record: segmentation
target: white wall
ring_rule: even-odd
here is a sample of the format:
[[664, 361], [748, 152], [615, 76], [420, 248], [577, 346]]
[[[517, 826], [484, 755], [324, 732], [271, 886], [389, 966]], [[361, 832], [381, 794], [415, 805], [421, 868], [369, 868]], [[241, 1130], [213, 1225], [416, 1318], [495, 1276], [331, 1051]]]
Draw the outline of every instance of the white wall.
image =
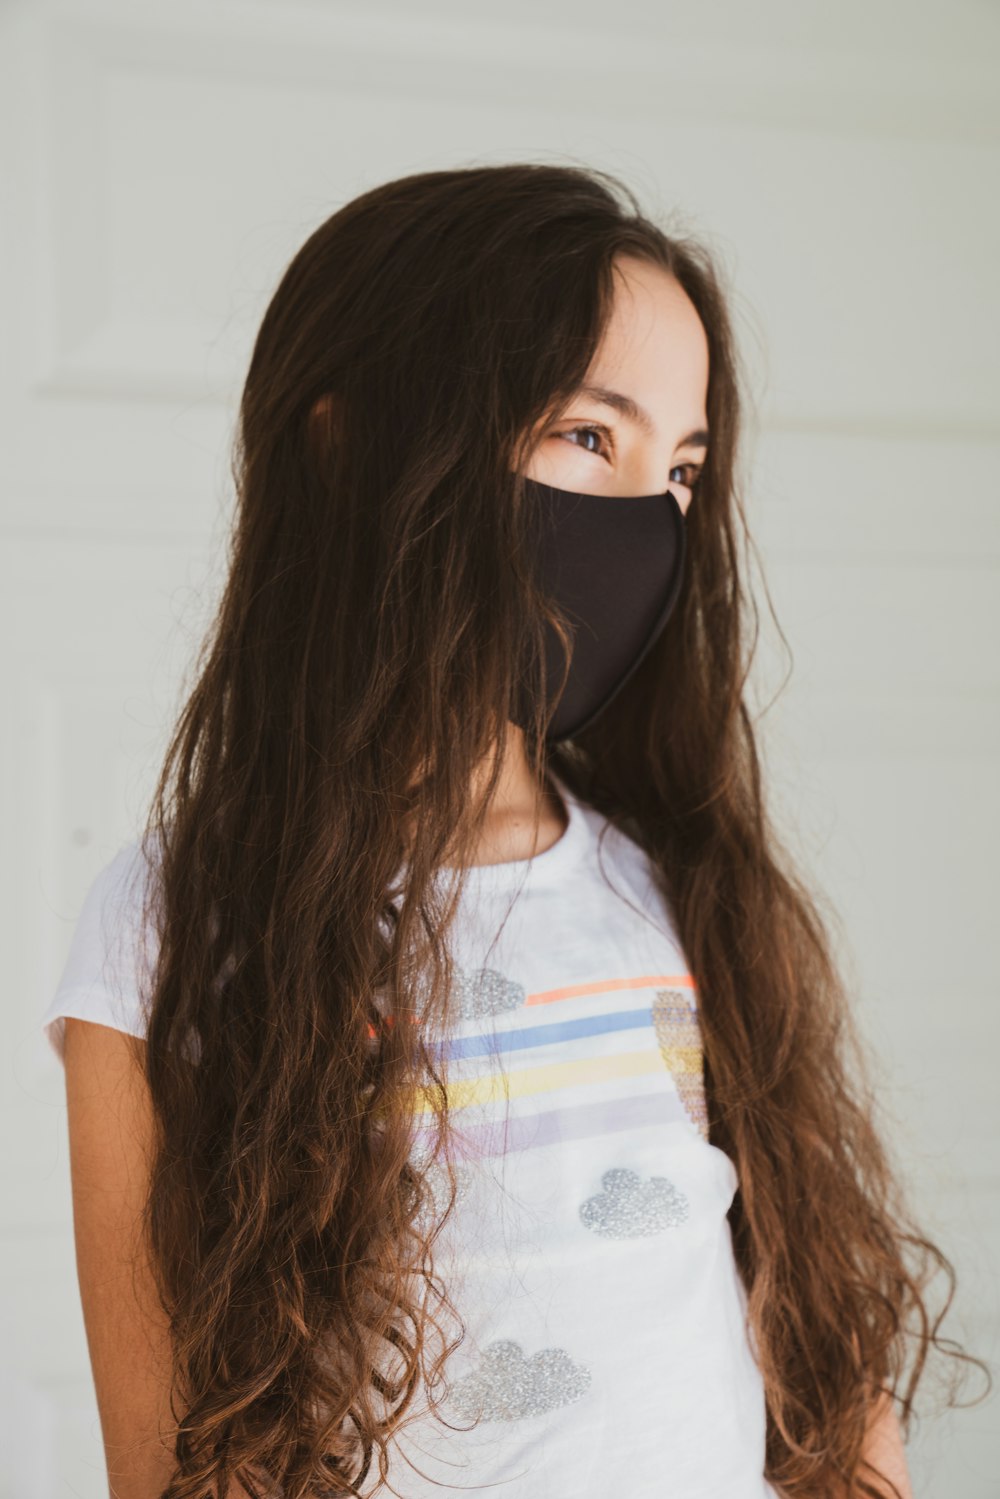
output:
[[[0, 764], [6, 1020], [0, 1331], [0, 1497], [104, 1496], [103, 1461], [75, 1277], [61, 1070], [38, 1031], [87, 882], [138, 824], [187, 667], [217, 587], [229, 503], [227, 442], [250, 341], [281, 269], [307, 233], [343, 201], [378, 180], [440, 165], [570, 156], [621, 172], [653, 211], [712, 242], [735, 284], [738, 323], [755, 371], [760, 416], [749, 501], [767, 580], [794, 659], [793, 677], [763, 723], [776, 798], [843, 931], [844, 959], [857, 971], [863, 1024], [878, 1050], [893, 1135], [924, 1224], [957, 1263], [960, 1293], [949, 1330], [991, 1361], [997, 1357], [1000, 1160], [995, 1078], [1000, 1032], [996, 951], [1000, 717], [1000, 298], [997, 294], [1000, 12], [988, 3], [742, 4], [506, 0], [501, 8], [459, 0], [370, 0], [363, 13], [328, 0], [8, 3], [0, 11], [4, 234], [0, 302], [4, 726]], [[909, 1453], [917, 1493], [976, 1499], [1000, 1494], [997, 1400], [923, 1426]], [[766, 616], [761, 701], [777, 688], [784, 663]]]

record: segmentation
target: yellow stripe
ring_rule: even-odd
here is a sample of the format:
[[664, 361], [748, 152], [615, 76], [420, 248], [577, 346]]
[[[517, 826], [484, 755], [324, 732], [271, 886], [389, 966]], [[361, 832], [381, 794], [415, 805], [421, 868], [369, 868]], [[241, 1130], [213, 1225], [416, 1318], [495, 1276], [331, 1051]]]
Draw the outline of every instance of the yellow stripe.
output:
[[674, 1074], [690, 1074], [701, 1075], [703, 1070], [703, 1052], [701, 1046], [685, 1047], [660, 1047], [661, 1055], [669, 1071]]
[[[645, 1051], [590, 1058], [525, 1069], [506, 1075], [496, 1071], [474, 1078], [453, 1080], [448, 1087], [448, 1107], [452, 1110], [470, 1105], [494, 1102], [502, 1098], [517, 1098], [621, 1078], [635, 1077], [662, 1070], [665, 1063], [659, 1052]], [[702, 1052], [700, 1047], [677, 1047], [669, 1049], [667, 1065], [672, 1073], [700, 1074], [702, 1069]], [[427, 1112], [432, 1106], [429, 1099], [434, 1091], [430, 1088], [416, 1089], [415, 1112]]]

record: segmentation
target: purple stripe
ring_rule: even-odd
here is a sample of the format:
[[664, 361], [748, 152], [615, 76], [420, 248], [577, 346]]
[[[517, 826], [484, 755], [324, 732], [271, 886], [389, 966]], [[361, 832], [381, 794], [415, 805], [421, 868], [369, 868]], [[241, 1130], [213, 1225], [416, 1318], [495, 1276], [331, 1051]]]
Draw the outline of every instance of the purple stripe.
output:
[[[522, 1117], [511, 1117], [506, 1123], [465, 1126], [453, 1123], [454, 1153], [457, 1159], [499, 1156], [508, 1153], [572, 1140], [588, 1138], [652, 1124], [664, 1124], [689, 1118], [678, 1094], [664, 1091], [546, 1111]], [[434, 1130], [430, 1127], [418, 1127], [413, 1135], [422, 1150], [433, 1144]]]

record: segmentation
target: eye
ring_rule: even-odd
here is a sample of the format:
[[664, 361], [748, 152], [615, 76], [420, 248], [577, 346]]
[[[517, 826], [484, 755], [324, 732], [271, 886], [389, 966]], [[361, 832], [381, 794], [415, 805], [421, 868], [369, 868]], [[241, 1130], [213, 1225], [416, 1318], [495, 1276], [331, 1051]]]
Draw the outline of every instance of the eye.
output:
[[582, 433], [586, 437], [595, 437], [605, 444], [608, 452], [603, 452], [597, 447], [588, 445], [584, 443], [574, 443], [574, 445], [583, 446], [585, 451], [601, 456], [607, 457], [613, 448], [610, 432], [607, 428], [598, 424], [586, 424], [572, 428], [565, 432], [554, 434], [558, 437], [571, 439]]
[[678, 472], [687, 472], [689, 478], [678, 481], [693, 492], [697, 489], [702, 472], [702, 465], [691, 463], [678, 465], [669, 471], [671, 475]]
[[[609, 459], [614, 453], [614, 444], [610, 429], [600, 424], [589, 423], [579, 425], [564, 432], [552, 434], [557, 438], [568, 439], [591, 454]], [[695, 494], [701, 477], [703, 466], [694, 462], [674, 466], [670, 471], [668, 482], [678, 482]], [[676, 472], [687, 476], [675, 481], [672, 477]], [[596, 439], [596, 445], [592, 444], [588, 439]], [[574, 441], [580, 437], [584, 441]]]

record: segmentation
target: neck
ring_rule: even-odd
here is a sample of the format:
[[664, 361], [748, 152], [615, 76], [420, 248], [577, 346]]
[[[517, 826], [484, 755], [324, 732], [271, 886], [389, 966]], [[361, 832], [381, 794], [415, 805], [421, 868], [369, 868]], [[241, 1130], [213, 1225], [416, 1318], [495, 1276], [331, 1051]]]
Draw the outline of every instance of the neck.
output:
[[[523, 730], [510, 724], [501, 771], [481, 837], [473, 858], [475, 864], [493, 864], [523, 860], [545, 851], [561, 837], [567, 826], [567, 813], [555, 789], [547, 785], [540, 789], [525, 754]], [[489, 765], [482, 768], [480, 785], [489, 773]]]

